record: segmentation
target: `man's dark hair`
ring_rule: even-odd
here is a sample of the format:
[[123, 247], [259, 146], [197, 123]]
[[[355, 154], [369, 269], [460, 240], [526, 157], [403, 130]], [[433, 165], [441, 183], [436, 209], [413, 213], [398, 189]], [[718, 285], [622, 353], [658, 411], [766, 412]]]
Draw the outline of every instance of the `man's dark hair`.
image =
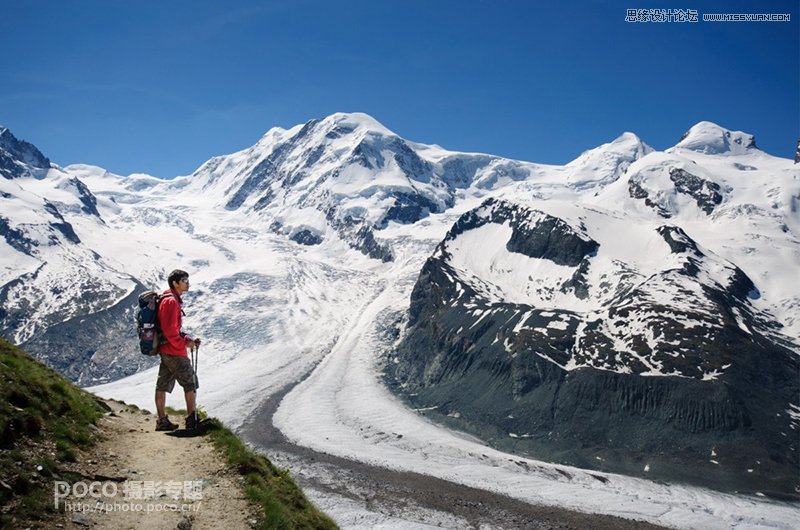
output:
[[173, 282], [179, 282], [183, 279], [189, 277], [189, 274], [185, 271], [177, 269], [171, 272], [168, 277], [168, 284], [170, 289], [174, 289]]

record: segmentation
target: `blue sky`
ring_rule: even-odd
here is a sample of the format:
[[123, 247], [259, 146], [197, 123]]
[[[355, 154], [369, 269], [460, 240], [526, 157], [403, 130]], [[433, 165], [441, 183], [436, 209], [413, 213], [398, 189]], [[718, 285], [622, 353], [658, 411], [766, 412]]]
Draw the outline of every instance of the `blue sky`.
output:
[[[800, 131], [800, 17], [798, 1], [738, 2], [732, 0], [565, 2], [554, 5], [524, 0], [473, 0], [181, 1], [0, 1], [0, 123], [39, 147], [55, 164], [92, 163], [120, 174], [144, 172], [165, 178], [190, 173], [208, 158], [249, 147], [273, 126], [288, 127], [337, 112], [366, 112], [404, 138], [460, 151], [483, 152], [534, 162], [563, 164], [629, 130], [659, 150], [674, 145], [688, 128], [702, 119], [754, 134], [760, 148], [777, 156], [792, 157]], [[703, 13], [790, 13], [792, 22], [627, 23], [624, 19], [628, 8], [693, 9]]]

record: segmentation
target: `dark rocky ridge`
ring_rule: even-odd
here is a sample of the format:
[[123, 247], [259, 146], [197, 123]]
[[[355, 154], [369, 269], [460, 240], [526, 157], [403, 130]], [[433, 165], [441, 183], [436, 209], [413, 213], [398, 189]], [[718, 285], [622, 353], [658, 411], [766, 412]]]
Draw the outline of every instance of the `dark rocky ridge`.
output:
[[[446, 244], [463, 233], [490, 223], [499, 224], [508, 223], [514, 230], [507, 244], [507, 250], [535, 258], [547, 259], [559, 265], [576, 266], [587, 256], [595, 252], [600, 245], [587, 236], [580, 234], [562, 220], [509, 202], [490, 198], [483, 202], [480, 207], [463, 215], [450, 230], [437, 250], [447, 258]], [[539, 217], [532, 223], [532, 217]]]
[[[55, 222], [50, 222], [49, 226], [59, 232], [69, 241], [75, 244], [79, 244], [82, 242], [75, 232], [71, 224], [67, 222], [55, 206], [51, 203], [45, 201], [45, 210], [58, 220]], [[54, 236], [50, 236], [50, 244], [57, 244], [57, 240]]]
[[13, 248], [18, 251], [28, 255], [32, 254], [34, 248], [38, 246], [38, 241], [29, 238], [22, 230], [13, 228], [5, 217], [0, 216], [0, 236], [3, 236], [7, 243]]
[[[29, 236], [24, 227], [17, 228], [13, 228], [6, 217], [0, 216], [0, 234], [11, 247], [18, 251], [30, 256], [34, 255], [40, 244], [39, 240]], [[57, 208], [51, 203], [45, 202], [45, 211], [55, 218], [55, 221], [51, 221], [47, 225], [49, 232], [47, 244], [52, 245], [57, 245], [60, 241], [58, 234], [71, 243], [80, 245], [81, 241], [70, 223], [66, 221]]]
[[[504, 450], [563, 463], [666, 480], [682, 481], [725, 490], [768, 493], [777, 497], [799, 498], [798, 431], [787, 411], [800, 393], [800, 362], [793, 352], [768, 337], [772, 324], [748, 309], [747, 298], [756, 296], [751, 280], [736, 268], [729, 285], [703, 285], [700, 296], [687, 291], [685, 309], [662, 305], [649, 296], [647, 282], [618, 294], [603, 320], [587, 321], [573, 312], [486, 301], [448, 264], [446, 241], [485, 222], [513, 220], [518, 248], [535, 249], [534, 255], [555, 257], [579, 270], [596, 247], [591, 242], [565, 229], [551, 231], [552, 238], [543, 248], [541, 235], [534, 230], [522, 233], [524, 210], [490, 202], [462, 216], [422, 270], [412, 294], [407, 329], [385, 367], [387, 384], [416, 408], [435, 408], [427, 413], [436, 420], [474, 434]], [[648, 280], [680, 286], [696, 281], [706, 258], [691, 239], [677, 227], [662, 227], [659, 231], [674, 253], [684, 255], [684, 266]], [[643, 337], [633, 336], [634, 356], [616, 351], [606, 322], [622, 324], [637, 315], [648, 315], [646, 325], [660, 341], [654, 352]], [[654, 365], [675, 376], [644, 376]], [[537, 330], [558, 319], [563, 325], [543, 333]], [[587, 367], [570, 370], [563, 369], [571, 360]], [[558, 228], [560, 223], [548, 221], [539, 226]], [[716, 378], [704, 380], [704, 374], [717, 372]], [[584, 325], [576, 345], [577, 330], [582, 321]], [[680, 323], [685, 319], [696, 324], [688, 327]], [[752, 333], [741, 329], [740, 320]], [[574, 253], [554, 250], [573, 249]]]
[[375, 237], [373, 229], [361, 220], [346, 216], [342, 219], [337, 218], [333, 210], [328, 212], [327, 219], [329, 223], [337, 232], [343, 240], [347, 242], [350, 247], [371, 258], [386, 262], [394, 261], [394, 255], [388, 246], [379, 242]]
[[[670, 180], [673, 184], [675, 192], [692, 197], [698, 206], [705, 214], [710, 215], [718, 205], [722, 203], [724, 199], [720, 185], [692, 174], [680, 168], [673, 167], [669, 171]], [[643, 186], [644, 178], [640, 175], [633, 175], [628, 182], [628, 193], [631, 198], [644, 199], [645, 204], [656, 211], [661, 217], [670, 218], [675, 214], [662, 201], [652, 197], [649, 191]]]
[[12, 134], [10, 130], [4, 127], [0, 127], [0, 175], [8, 179], [11, 179], [23, 176], [32, 176], [32, 169], [46, 170], [50, 168], [50, 160], [46, 157], [33, 145], [23, 140], [19, 140]]
[[68, 182], [77, 190], [79, 199], [82, 204], [81, 211], [96, 217], [102, 221], [101, 216], [97, 208], [97, 199], [84, 183], [76, 177], [75, 177]]
[[722, 202], [723, 198], [720, 192], [720, 187], [717, 183], [706, 180], [696, 176], [680, 168], [670, 168], [670, 179], [675, 185], [675, 189], [680, 193], [692, 196], [696, 201], [697, 205], [707, 214], [711, 214], [716, 206]]
[[249, 196], [256, 194], [262, 194], [255, 208], [256, 210], [264, 208], [274, 196], [271, 186], [277, 181], [291, 179], [292, 175], [285, 173], [281, 167], [286, 158], [297, 145], [301, 143], [308, 133], [316, 124], [316, 120], [311, 120], [293, 137], [288, 141], [276, 147], [272, 153], [255, 167], [226, 203], [225, 207], [230, 210], [238, 209]]
[[[393, 192], [394, 204], [389, 208], [384, 216], [375, 227], [379, 229], [385, 228], [391, 220], [404, 224], [411, 224], [427, 216], [431, 213], [439, 213], [444, 210], [442, 206], [435, 201], [421, 194], [414, 194], [399, 192]], [[448, 204], [447, 207], [453, 206]]]

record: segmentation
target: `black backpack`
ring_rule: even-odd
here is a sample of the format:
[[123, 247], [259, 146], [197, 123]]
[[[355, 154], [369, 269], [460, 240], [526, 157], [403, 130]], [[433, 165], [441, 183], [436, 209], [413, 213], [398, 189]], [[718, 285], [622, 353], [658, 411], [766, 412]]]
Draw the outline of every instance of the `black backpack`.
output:
[[139, 295], [138, 302], [138, 309], [136, 312], [136, 321], [141, 353], [145, 355], [157, 355], [162, 336], [158, 321], [158, 308], [162, 299], [169, 295], [162, 295], [154, 291], [145, 291]]

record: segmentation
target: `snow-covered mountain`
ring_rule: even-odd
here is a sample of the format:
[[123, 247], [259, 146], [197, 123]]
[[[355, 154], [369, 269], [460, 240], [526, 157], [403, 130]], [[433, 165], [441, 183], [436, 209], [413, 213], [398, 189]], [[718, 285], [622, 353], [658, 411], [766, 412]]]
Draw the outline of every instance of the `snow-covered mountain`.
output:
[[226, 209], [252, 212], [270, 220], [269, 228], [301, 244], [314, 245], [335, 236], [346, 241], [354, 248], [373, 258], [389, 261], [395, 256], [390, 249], [378, 242], [378, 231], [386, 228], [390, 222], [414, 223], [433, 213], [441, 213], [451, 208], [467, 188], [492, 190], [512, 181], [526, 180], [539, 166], [486, 155], [474, 155], [448, 152], [438, 147], [412, 143], [401, 138], [366, 114], [335, 114], [319, 121], [313, 120], [288, 130], [273, 128], [254, 146], [234, 154], [210, 159], [191, 176], [171, 182], [171, 186], [184, 189], [184, 193], [201, 193], [213, 196], [215, 205]]
[[[193, 288], [187, 296], [187, 324], [207, 338], [200, 370], [205, 405], [236, 427], [268, 396], [314, 370], [311, 377], [285, 398], [275, 421], [291, 440], [350, 458], [358, 445], [401, 452], [416, 443], [410, 434], [390, 442], [372, 424], [383, 420], [378, 405], [397, 411], [382, 389], [370, 403], [356, 397], [345, 405], [342, 396], [383, 387], [383, 378], [398, 395], [440, 422], [474, 433], [500, 449], [601, 469], [640, 474], [647, 464], [649, 477], [693, 481], [738, 490], [766, 489], [793, 496], [800, 424], [798, 362], [800, 327], [800, 170], [792, 162], [759, 151], [752, 136], [701, 121], [672, 148], [658, 152], [630, 132], [586, 152], [565, 166], [543, 165], [413, 143], [399, 137], [365, 114], [337, 114], [288, 129], [271, 129], [255, 146], [207, 161], [191, 175], [163, 181], [146, 175], [119, 176], [90, 165], [57, 166], [4, 128], [0, 140], [1, 230], [0, 331], [83, 384], [109, 382], [149, 366], [134, 347], [132, 305], [138, 290], [165, 285], [164, 275], [175, 267], [191, 271]], [[145, 371], [102, 387], [101, 392], [149, 407], [154, 373]], [[330, 435], [314, 438], [283, 418], [305, 418]]]
[[0, 134], [0, 194], [2, 198], [0, 229], [4, 246], [0, 260], [0, 333], [47, 361], [73, 380], [86, 384], [94, 380], [120, 377], [152, 365], [152, 361], [128, 353], [129, 327], [124, 316], [130, 312], [135, 296], [134, 289], [142, 285], [113, 263], [113, 245], [106, 244], [118, 235], [103, 219], [117, 217], [121, 210], [113, 201], [97, 197], [78, 176], [53, 164], [33, 145], [15, 138], [8, 129], [2, 128]]
[[[568, 182], [529, 181], [505, 190], [460, 217], [424, 265], [411, 296], [408, 326], [389, 363], [391, 380], [415, 407], [433, 410], [438, 417], [506, 448], [629, 473], [634, 458], [658, 453], [661, 476], [726, 484], [743, 489], [757, 477], [783, 485], [794, 483], [798, 460], [800, 369], [798, 334], [800, 251], [800, 175], [790, 162], [757, 151], [753, 137], [703, 122], [692, 128], [674, 148], [641, 156], [591, 195]], [[722, 457], [738, 463], [740, 474], [718, 465]], [[711, 445], [720, 456], [711, 460], [702, 448]]]

